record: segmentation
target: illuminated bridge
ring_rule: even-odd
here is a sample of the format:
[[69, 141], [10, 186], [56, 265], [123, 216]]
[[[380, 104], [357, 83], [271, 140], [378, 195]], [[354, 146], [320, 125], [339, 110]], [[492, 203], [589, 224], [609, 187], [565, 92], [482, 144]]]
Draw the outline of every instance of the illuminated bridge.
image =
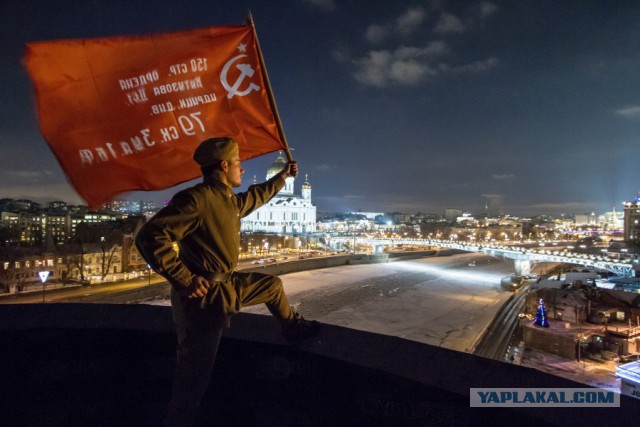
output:
[[429, 239], [395, 238], [375, 238], [360, 236], [331, 236], [330, 243], [333, 248], [339, 249], [345, 246], [367, 245], [373, 248], [373, 253], [382, 253], [384, 247], [407, 246], [432, 246], [453, 249], [470, 252], [481, 252], [491, 256], [513, 259], [516, 274], [523, 275], [530, 273], [532, 262], [550, 262], [575, 264], [610, 271], [619, 276], [628, 277], [632, 276], [637, 260], [617, 260], [604, 256], [575, 253], [564, 250], [551, 250], [543, 248], [528, 248], [510, 245], [466, 243], [453, 241]]

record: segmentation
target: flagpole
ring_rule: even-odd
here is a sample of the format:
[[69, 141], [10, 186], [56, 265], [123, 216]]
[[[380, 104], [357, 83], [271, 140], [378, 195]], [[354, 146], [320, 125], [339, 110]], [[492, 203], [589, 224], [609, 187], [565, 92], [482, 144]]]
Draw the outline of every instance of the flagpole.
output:
[[284, 131], [282, 123], [280, 118], [268, 75], [265, 63], [260, 46], [254, 22], [251, 12], [249, 11], [248, 21], [252, 28], [255, 40], [258, 55], [263, 74], [269, 101], [275, 117], [279, 135], [284, 146], [287, 159], [290, 163], [293, 159]]

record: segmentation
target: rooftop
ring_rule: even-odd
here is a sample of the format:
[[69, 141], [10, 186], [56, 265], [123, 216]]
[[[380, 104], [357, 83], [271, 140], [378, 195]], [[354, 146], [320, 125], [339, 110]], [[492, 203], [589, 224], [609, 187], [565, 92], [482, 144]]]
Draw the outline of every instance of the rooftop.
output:
[[[469, 408], [469, 388], [513, 388], [540, 387], [584, 388], [580, 384], [524, 367], [499, 362], [399, 338], [326, 325], [316, 339], [295, 348], [284, 344], [274, 319], [267, 316], [240, 313], [232, 319], [232, 327], [225, 331], [211, 384], [203, 402], [200, 417], [200, 425], [251, 426], [402, 425], [463, 425], [480, 424], [530, 426], [557, 425], [589, 425], [596, 419], [607, 419], [609, 425], [635, 425], [640, 408], [640, 401], [621, 395], [621, 408]], [[3, 336], [0, 355], [4, 388], [0, 405], [5, 425], [159, 425], [162, 418], [171, 387], [175, 342], [170, 308], [144, 305], [86, 304], [39, 304], [35, 305], [0, 305], [0, 323]]]

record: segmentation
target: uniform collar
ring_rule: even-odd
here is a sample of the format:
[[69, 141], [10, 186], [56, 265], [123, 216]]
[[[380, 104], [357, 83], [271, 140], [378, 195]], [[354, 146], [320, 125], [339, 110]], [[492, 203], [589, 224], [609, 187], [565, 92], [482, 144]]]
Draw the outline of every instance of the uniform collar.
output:
[[218, 180], [210, 177], [206, 177], [202, 180], [204, 184], [209, 186], [216, 190], [223, 192], [229, 196], [231, 196], [235, 194], [232, 188]]

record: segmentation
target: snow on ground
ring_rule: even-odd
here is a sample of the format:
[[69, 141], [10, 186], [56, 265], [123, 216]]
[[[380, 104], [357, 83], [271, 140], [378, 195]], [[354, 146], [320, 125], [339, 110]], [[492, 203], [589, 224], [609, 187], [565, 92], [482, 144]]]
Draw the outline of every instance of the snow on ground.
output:
[[521, 363], [521, 366], [532, 368], [557, 376], [595, 387], [610, 390], [620, 393], [620, 381], [615, 375], [615, 367], [617, 366], [615, 362], [597, 362], [588, 360], [582, 361], [570, 360], [554, 355], [545, 352], [527, 349], [524, 353]]
[[[481, 254], [468, 253], [444, 257], [431, 257], [408, 261], [380, 264], [352, 265], [293, 273], [280, 276], [290, 300], [306, 318], [355, 329], [395, 336], [459, 351], [466, 351], [471, 348], [511, 293], [500, 288], [500, 280], [513, 272], [513, 261], [490, 258]], [[521, 361], [521, 365], [593, 386], [619, 391], [620, 382], [613, 374], [615, 367], [596, 363], [572, 361], [548, 354], [527, 349]], [[264, 305], [242, 308], [244, 312], [270, 314]], [[154, 304], [171, 305], [168, 301]]]
[[[478, 254], [464, 254], [447, 257], [435, 257], [381, 264], [353, 265], [294, 273], [281, 276], [291, 303], [298, 307], [303, 316], [323, 322], [361, 330], [395, 336], [464, 352], [471, 347], [511, 293], [500, 289], [500, 279], [514, 271], [512, 262], [504, 261]], [[268, 314], [266, 308], [260, 306], [243, 308], [247, 312]]]

